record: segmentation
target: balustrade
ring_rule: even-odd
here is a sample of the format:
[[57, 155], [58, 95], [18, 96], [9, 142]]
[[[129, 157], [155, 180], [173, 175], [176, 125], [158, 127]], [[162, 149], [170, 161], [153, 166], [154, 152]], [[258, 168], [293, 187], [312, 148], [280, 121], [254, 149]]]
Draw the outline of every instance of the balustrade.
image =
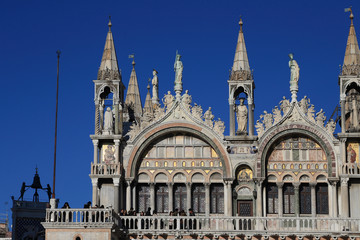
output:
[[94, 175], [120, 175], [120, 170], [121, 168], [120, 163], [99, 164], [97, 164], [91, 163], [91, 174]]
[[341, 174], [345, 174], [350, 175], [360, 174], [360, 164], [358, 163], [343, 163], [341, 166]]

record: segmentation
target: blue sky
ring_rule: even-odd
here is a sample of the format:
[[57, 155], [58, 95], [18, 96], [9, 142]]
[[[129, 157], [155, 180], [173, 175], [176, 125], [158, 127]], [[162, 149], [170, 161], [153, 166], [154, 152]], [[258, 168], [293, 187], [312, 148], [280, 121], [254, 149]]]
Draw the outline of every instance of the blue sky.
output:
[[[3, 135], [0, 146], [2, 164], [0, 204], [0, 212], [5, 212], [5, 202], [10, 202], [10, 196], [19, 197], [22, 181], [30, 185], [37, 165], [43, 186], [52, 183], [56, 79], [56, 50], [61, 49], [58, 137], [58, 155], [56, 196], [61, 199], [60, 206], [67, 200], [71, 207], [80, 207], [91, 198], [90, 166], [93, 150], [89, 135], [94, 133], [93, 81], [97, 75], [108, 29], [108, 16], [112, 15], [113, 33], [119, 64], [122, 70], [123, 82], [127, 86], [132, 66], [128, 54], [135, 54], [136, 68], [142, 99], [145, 100], [147, 81], [152, 75], [152, 68], [158, 69], [160, 97], [173, 88], [174, 75], [173, 66], [176, 49], [181, 54], [184, 66], [183, 87], [188, 90], [194, 101], [205, 109], [211, 106], [215, 117], [224, 120], [227, 134], [229, 125], [228, 100], [228, 76], [233, 61], [239, 28], [239, 15], [243, 17], [245, 38], [250, 65], [254, 70], [255, 86], [255, 121], [264, 110], [269, 112], [285, 96], [290, 99], [289, 82], [288, 54], [292, 51], [300, 67], [300, 74], [298, 100], [307, 94], [318, 112], [322, 107], [329, 118], [339, 100], [338, 73], [343, 61], [350, 21], [343, 8], [353, 6], [355, 30], [360, 34], [360, 1], [354, 1], [157, 1], [54, 1], [13, 1], [0, 2], [0, 20], [2, 35], [0, 42], [1, 95], [2, 111], [0, 122]], [[24, 198], [33, 198], [29, 191]], [[44, 193], [40, 198], [47, 199]]]

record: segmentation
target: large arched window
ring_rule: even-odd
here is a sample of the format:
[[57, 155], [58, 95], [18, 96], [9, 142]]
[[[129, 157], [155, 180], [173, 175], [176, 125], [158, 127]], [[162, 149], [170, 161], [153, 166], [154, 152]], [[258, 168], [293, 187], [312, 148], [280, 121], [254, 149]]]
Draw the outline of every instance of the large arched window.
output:
[[211, 213], [217, 213], [221, 214], [224, 213], [224, 188], [223, 184], [217, 183], [213, 184], [211, 184], [210, 189], [210, 195], [211, 201], [210, 205], [211, 209]]
[[193, 184], [192, 189], [192, 207], [195, 213], [205, 213], [205, 186], [202, 184]]
[[328, 194], [328, 187], [326, 183], [321, 183], [316, 186], [316, 210], [317, 214], [327, 214], [329, 213]]
[[138, 212], [146, 212], [149, 207], [150, 207], [150, 188], [148, 184], [139, 184], [138, 187], [137, 206]]
[[183, 210], [187, 210], [186, 207], [187, 199], [187, 195], [186, 188], [185, 184], [175, 184], [174, 187], [174, 209]]
[[311, 214], [311, 190], [309, 184], [301, 184], [300, 187], [299, 191], [300, 195], [300, 214]]
[[169, 197], [168, 186], [165, 184], [157, 184], [156, 187], [156, 211], [159, 213], [167, 213], [169, 209], [169, 200], [168, 195]]
[[284, 203], [283, 208], [285, 214], [291, 214], [295, 213], [295, 194], [294, 187], [290, 184], [284, 184], [283, 191], [283, 199]]
[[273, 183], [269, 183], [267, 186], [267, 212], [270, 214], [274, 214], [278, 213], [278, 189], [277, 185]]

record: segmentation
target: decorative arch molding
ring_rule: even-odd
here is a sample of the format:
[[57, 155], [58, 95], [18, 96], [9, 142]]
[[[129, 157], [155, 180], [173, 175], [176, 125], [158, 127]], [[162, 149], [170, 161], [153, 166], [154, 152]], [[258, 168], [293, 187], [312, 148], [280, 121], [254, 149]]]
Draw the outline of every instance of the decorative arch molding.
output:
[[119, 95], [117, 90], [116, 92], [117, 87], [114, 85], [109, 83], [105, 83], [101, 85], [100, 85], [96, 91], [96, 100], [99, 100], [100, 99], [100, 95], [104, 92], [106, 87], [108, 87], [109, 88], [111, 93], [113, 93], [114, 100], [115, 99], [119, 99]]
[[360, 87], [360, 82], [355, 79], [350, 79], [344, 84], [343, 91], [342, 93], [345, 94], [346, 94], [346, 92], [350, 89], [348, 89], [350, 85], [354, 83], [357, 87]]
[[266, 134], [259, 146], [259, 153], [257, 157], [256, 173], [257, 177], [266, 177], [266, 159], [269, 152], [272, 146], [280, 139], [287, 136], [296, 135], [303, 135], [311, 138], [317, 142], [324, 151], [325, 153], [328, 165], [328, 177], [336, 177], [336, 157], [334, 146], [330, 140], [319, 130], [313, 127], [305, 125], [299, 124], [290, 124], [276, 127], [270, 132]]
[[222, 144], [216, 136], [212, 136], [206, 129], [189, 123], [167, 123], [152, 129], [147, 132], [142, 134], [143, 136], [133, 143], [134, 147], [130, 151], [129, 158], [126, 170], [125, 177], [130, 179], [134, 179], [141, 162], [143, 156], [148, 149], [151, 144], [158, 139], [172, 133], [178, 133], [191, 134], [199, 138], [209, 144], [214, 150], [218, 156], [222, 164], [223, 174], [223, 178], [229, 178], [233, 179], [232, 169], [230, 160], [227, 154], [226, 150]]

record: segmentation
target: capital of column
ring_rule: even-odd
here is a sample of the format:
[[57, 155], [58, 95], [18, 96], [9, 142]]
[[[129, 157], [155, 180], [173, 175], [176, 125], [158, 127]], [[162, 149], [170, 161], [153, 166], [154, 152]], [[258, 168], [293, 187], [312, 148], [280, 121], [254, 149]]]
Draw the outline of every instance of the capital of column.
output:
[[210, 187], [211, 183], [207, 182], [205, 182], [204, 185], [206, 187]]
[[264, 180], [263, 178], [253, 178], [254, 182], [256, 185], [256, 186], [261, 187]]
[[277, 187], [279, 188], [283, 188], [284, 183], [282, 182], [276, 182]]
[[155, 183], [154, 182], [150, 182], [148, 183], [150, 187], [154, 187], [155, 185]]
[[121, 102], [120, 101], [119, 98], [114, 98], [114, 104], [117, 105]]
[[229, 101], [229, 105], [235, 105], [235, 101], [234, 98], [229, 98], [228, 101]]
[[300, 186], [300, 183], [298, 182], [293, 182], [292, 184], [295, 190], [298, 190]]
[[120, 140], [118, 139], [114, 139], [115, 146], [119, 146], [120, 142]]
[[192, 183], [190, 182], [186, 182], [186, 186], [189, 187], [193, 186], [192, 185]]
[[98, 178], [92, 178], [91, 181], [92, 182], [92, 186], [97, 186], [98, 180]]
[[346, 143], [347, 139], [345, 138], [340, 138], [340, 142], [342, 143]]
[[99, 140], [95, 139], [92, 140], [94, 146], [98, 146]]
[[168, 182], [166, 183], [168, 187], [173, 187], [174, 183], [172, 182]]
[[249, 105], [252, 105], [253, 103], [253, 98], [252, 97], [248, 97], [248, 99], [247, 100]]
[[340, 101], [345, 101], [346, 99], [346, 95], [347, 94], [343, 93], [341, 94], [340, 95]]
[[309, 185], [311, 188], [315, 188], [317, 184], [316, 182], [310, 182]]
[[330, 185], [334, 187], [336, 187], [338, 183], [338, 181], [336, 180], [329, 180]]
[[230, 187], [233, 182], [233, 180], [224, 180], [224, 184], [227, 186], [229, 186], [230, 184]]
[[113, 182], [114, 186], [119, 186], [120, 180], [120, 178], [113, 178]]
[[348, 186], [348, 184], [349, 178], [347, 177], [342, 177], [341, 180], [341, 186]]

